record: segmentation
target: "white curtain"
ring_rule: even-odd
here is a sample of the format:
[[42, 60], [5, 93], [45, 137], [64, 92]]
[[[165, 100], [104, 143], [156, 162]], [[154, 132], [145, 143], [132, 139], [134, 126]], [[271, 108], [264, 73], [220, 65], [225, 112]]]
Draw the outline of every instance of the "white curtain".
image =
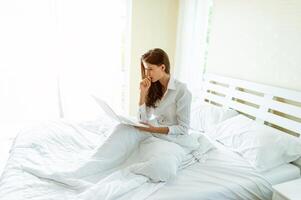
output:
[[79, 119], [83, 120], [88, 119], [100, 112], [99, 108], [89, 95], [93, 94], [105, 100], [118, 112], [125, 112], [125, 103], [124, 101], [126, 93], [126, 78], [128, 70], [125, 63], [125, 51], [126, 27], [128, 18], [126, 1], [122, 0], [104, 1], [86, 1], [82, 0], [78, 1], [70, 0], [67, 5], [62, 4], [58, 6], [61, 10], [57, 14], [59, 19], [62, 19], [61, 26], [62, 31], [60, 41], [59, 55], [62, 55], [59, 69], [60, 75], [59, 79], [63, 113], [64, 117], [70, 119]]
[[209, 13], [211, 5], [211, 0], [180, 0], [179, 7], [177, 38], [175, 60], [175, 67], [174, 74], [176, 78], [186, 83], [188, 87], [193, 94], [193, 96], [199, 96], [201, 88], [202, 75], [203, 75], [205, 63], [205, 55], [206, 51]]
[[128, 71], [125, 61], [125, 57], [127, 33], [129, 0], [112, 0], [108, 1], [86, 0], [0, 0], [0, 7], [0, 132], [0, 137], [9, 134], [10, 127], [16, 127], [22, 122], [35, 122], [62, 117], [70, 119], [88, 120], [101, 111], [88, 95], [93, 94], [108, 101], [112, 107], [119, 111], [123, 111], [125, 107], [124, 103], [126, 99], [127, 77]]

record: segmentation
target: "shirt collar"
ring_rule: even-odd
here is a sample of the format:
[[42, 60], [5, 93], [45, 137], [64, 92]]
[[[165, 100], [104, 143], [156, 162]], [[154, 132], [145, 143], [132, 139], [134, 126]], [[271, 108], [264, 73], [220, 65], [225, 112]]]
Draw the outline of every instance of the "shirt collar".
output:
[[176, 90], [175, 81], [175, 79], [170, 76], [170, 78], [168, 82], [167, 89], [163, 95], [163, 98], [162, 96], [161, 101], [157, 101], [156, 104], [157, 107], [164, 98], [168, 92], [168, 90]]
[[168, 89], [175, 90], [176, 90], [175, 81], [175, 79], [174, 78], [170, 76], [169, 83], [168, 81], [167, 91]]

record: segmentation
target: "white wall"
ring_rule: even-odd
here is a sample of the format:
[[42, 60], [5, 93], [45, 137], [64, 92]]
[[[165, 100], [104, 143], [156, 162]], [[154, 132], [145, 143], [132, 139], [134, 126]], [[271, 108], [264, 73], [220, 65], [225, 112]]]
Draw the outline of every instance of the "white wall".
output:
[[263, 83], [301, 91], [301, 1], [299, 0], [235, 0], [214, 0], [213, 11], [208, 59], [207, 68], [207, 72], [210, 72]]
[[175, 49], [177, 24], [178, 8], [179, 0], [132, 0], [131, 33], [131, 46], [130, 53], [131, 51], [130, 72], [130, 90], [129, 101], [130, 105], [129, 110], [131, 115], [135, 115], [138, 107], [139, 89], [139, 83], [141, 78], [140, 65], [140, 56], [150, 49], [157, 47], [164, 49], [169, 56], [171, 63], [171, 67], [173, 68]]

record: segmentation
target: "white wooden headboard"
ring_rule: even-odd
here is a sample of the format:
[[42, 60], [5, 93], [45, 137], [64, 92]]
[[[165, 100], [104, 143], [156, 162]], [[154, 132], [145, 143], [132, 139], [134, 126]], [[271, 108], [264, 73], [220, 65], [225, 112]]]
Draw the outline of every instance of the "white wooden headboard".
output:
[[228, 107], [236, 110], [260, 122], [296, 136], [300, 136], [301, 132], [301, 92], [275, 87], [265, 85], [243, 80], [226, 77], [214, 74], [205, 74], [204, 78], [203, 93], [202, 97], [204, 101], [220, 106]]
[[[231, 78], [214, 74], [204, 74], [204, 83], [202, 89], [202, 100], [208, 103], [220, 106], [231, 108], [255, 120], [284, 132], [295, 136], [301, 138], [301, 92], [280, 88], [238, 79]], [[295, 164], [301, 166], [301, 157]]]

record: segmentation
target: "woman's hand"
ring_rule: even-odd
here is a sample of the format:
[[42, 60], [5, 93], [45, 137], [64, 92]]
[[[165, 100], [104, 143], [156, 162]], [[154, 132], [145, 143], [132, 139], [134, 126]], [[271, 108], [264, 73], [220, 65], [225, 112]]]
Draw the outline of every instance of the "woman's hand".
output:
[[142, 131], [153, 132], [155, 132], [156, 127], [155, 127], [148, 123], [142, 122], [140, 122], [140, 123], [145, 125], [149, 127], [145, 127], [135, 126], [136, 128]]
[[150, 77], [146, 77], [148, 78], [143, 78], [145, 79], [141, 80], [140, 85], [140, 94], [143, 95], [144, 98], [148, 93], [148, 91], [151, 85], [151, 79]]
[[153, 126], [150, 124], [143, 122], [139, 122], [141, 123], [148, 126], [149, 127], [142, 127], [134, 126], [137, 128], [142, 131], [145, 131], [153, 133], [164, 134], [168, 134], [169, 130], [169, 128], [167, 127], [157, 127]]

